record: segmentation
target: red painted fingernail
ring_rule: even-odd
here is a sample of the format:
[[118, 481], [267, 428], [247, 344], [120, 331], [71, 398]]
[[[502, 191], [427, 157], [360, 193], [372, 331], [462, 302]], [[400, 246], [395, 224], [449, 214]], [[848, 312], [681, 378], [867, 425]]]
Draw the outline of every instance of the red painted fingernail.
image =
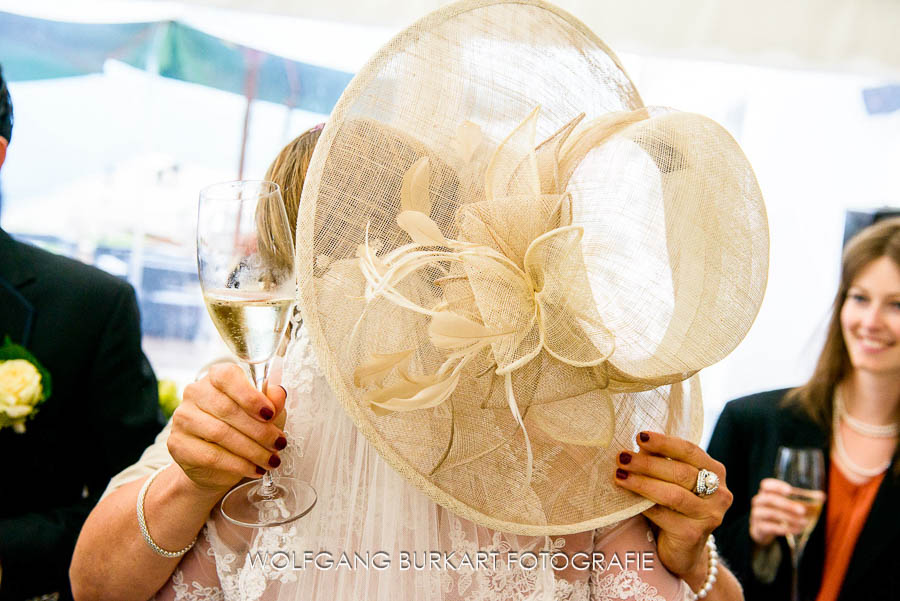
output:
[[640, 440], [643, 442], [648, 442], [650, 438], [650, 437], [649, 433], [645, 432], [641, 432], [639, 435]]
[[267, 464], [273, 468], [277, 468], [280, 465], [281, 461], [279, 457], [276, 455], [272, 455]]
[[274, 412], [267, 407], [263, 407], [259, 412], [260, 415], [263, 419], [268, 421], [274, 417]]
[[278, 386], [284, 391], [285, 397], [286, 399], [288, 392], [287, 394], [287, 390], [283, 387], [285, 386]]
[[256, 473], [260, 475], [264, 475], [266, 472], [267, 471], [258, 466], [256, 466]]
[[274, 444], [275, 449], [280, 451], [284, 449], [287, 445], [287, 441], [285, 437], [283, 436], [279, 436], [276, 440]]
[[626, 452], [621, 452], [619, 456], [619, 459], [620, 463], [628, 465], [633, 457], [628, 453]]
[[628, 477], [628, 472], [620, 468], [616, 470], [616, 474], [615, 475], [617, 479], [624, 480]]

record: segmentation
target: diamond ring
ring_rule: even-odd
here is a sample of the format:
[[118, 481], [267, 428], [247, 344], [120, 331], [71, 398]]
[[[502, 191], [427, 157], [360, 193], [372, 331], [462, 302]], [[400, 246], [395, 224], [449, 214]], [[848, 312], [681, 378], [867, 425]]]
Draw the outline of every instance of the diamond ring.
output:
[[705, 469], [700, 469], [698, 475], [696, 484], [693, 491], [697, 496], [701, 497], [710, 496], [718, 490], [719, 486], [719, 477], [714, 473]]

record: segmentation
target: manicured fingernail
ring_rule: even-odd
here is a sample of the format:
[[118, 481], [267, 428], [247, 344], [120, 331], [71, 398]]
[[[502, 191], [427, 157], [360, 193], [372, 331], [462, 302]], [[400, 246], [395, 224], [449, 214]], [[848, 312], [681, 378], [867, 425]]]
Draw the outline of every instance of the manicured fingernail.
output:
[[264, 475], [266, 472], [267, 471], [258, 466], [256, 466], [256, 473], [260, 475]]
[[624, 480], [628, 477], [628, 472], [620, 468], [616, 470], [616, 474], [615, 475], [617, 479]]
[[268, 465], [273, 468], [277, 468], [280, 464], [281, 462], [280, 458], [276, 455], [272, 455], [268, 461]]
[[259, 412], [260, 415], [263, 419], [268, 421], [274, 417], [274, 412], [267, 407], [263, 407]]
[[645, 432], [640, 432], [639, 437], [641, 442], [645, 442], [645, 443], [649, 441], [650, 437], [649, 433]]
[[620, 463], [625, 464], [629, 464], [632, 458], [631, 454], [630, 454], [626, 452], [621, 452], [619, 456], [619, 459]]
[[287, 390], [284, 387], [279, 385], [280, 388], [284, 391], [285, 397], [286, 399], [288, 392], [287, 394]]
[[274, 444], [275, 449], [280, 451], [284, 449], [287, 445], [287, 441], [285, 437], [283, 436], [279, 436], [276, 440]]

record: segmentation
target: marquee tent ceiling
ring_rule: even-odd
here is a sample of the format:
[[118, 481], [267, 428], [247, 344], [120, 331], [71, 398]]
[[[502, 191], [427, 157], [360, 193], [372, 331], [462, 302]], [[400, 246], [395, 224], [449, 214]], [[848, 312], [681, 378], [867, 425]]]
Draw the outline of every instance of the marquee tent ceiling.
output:
[[[892, 0], [628, 0], [556, 0], [556, 4], [580, 18], [613, 48], [620, 51], [716, 60], [730, 60], [752, 64], [848, 71], [900, 77], [900, 2]], [[190, 3], [251, 11], [259, 11], [308, 18], [360, 23], [398, 28], [403, 27], [445, 2], [436, 0], [186, 0]]]

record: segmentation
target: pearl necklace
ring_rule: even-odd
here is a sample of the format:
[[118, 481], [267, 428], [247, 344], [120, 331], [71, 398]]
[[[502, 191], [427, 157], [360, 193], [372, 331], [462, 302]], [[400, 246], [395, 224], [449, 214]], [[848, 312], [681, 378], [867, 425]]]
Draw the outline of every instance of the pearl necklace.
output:
[[897, 436], [900, 431], [900, 426], [895, 423], [880, 425], [870, 424], [862, 421], [852, 416], [847, 412], [840, 392], [836, 388], [834, 396], [835, 412], [851, 429], [864, 436], [876, 438], [892, 438]]
[[[880, 466], [875, 468], [864, 468], [855, 463], [849, 456], [844, 446], [840, 428], [840, 424], [842, 417], [846, 420], [849, 416], [847, 413], [843, 403], [842, 396], [836, 387], [834, 394], [833, 429], [834, 446], [837, 456], [844, 467], [845, 467], [856, 475], [862, 478], [871, 478], [879, 475], [884, 472], [890, 467], [891, 463], [890, 459]], [[865, 426], [878, 429], [883, 427], [859, 422]], [[893, 425], [894, 433], [892, 436], [896, 436], [896, 425]], [[848, 426], [855, 430], [848, 420], [847, 422]]]

